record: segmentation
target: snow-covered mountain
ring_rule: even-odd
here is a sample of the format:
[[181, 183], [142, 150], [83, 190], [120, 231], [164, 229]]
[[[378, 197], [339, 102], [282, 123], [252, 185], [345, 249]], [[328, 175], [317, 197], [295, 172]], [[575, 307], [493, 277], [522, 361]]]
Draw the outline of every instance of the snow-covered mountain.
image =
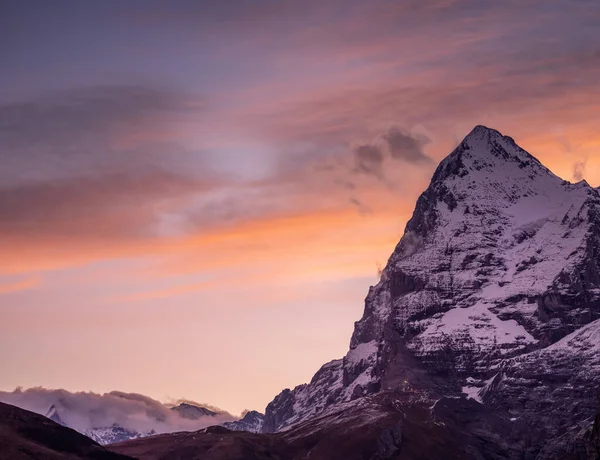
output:
[[491, 129], [478, 125], [438, 167], [427, 190], [419, 197], [416, 208], [377, 285], [369, 289], [362, 319], [356, 323], [347, 355], [324, 365], [309, 383], [281, 393], [267, 406], [263, 431], [278, 431], [316, 415], [332, 405], [386, 389], [416, 389], [435, 395], [469, 396], [500, 410], [508, 410], [511, 419], [530, 419], [537, 427], [527, 434], [533, 451], [554, 434], [564, 433], [565, 427], [585, 422], [595, 414], [595, 390], [600, 384], [600, 355], [597, 346], [600, 335], [600, 193], [584, 181], [572, 184], [556, 176], [511, 139]]
[[258, 433], [262, 432], [263, 425], [264, 421], [264, 414], [260, 413], [256, 411], [247, 411], [241, 419], [234, 421], [224, 423], [223, 426], [233, 431], [245, 431], [254, 433]]
[[48, 411], [45, 416], [51, 420], [63, 426], [67, 426], [61, 418], [55, 405], [53, 403], [48, 410]]
[[154, 435], [156, 431], [152, 430], [147, 432], [139, 432], [131, 430], [128, 430], [115, 423], [111, 426], [107, 427], [100, 427], [82, 431], [82, 433], [102, 445], [106, 445]]
[[182, 417], [191, 420], [197, 420], [202, 417], [213, 416], [217, 415], [217, 412], [211, 410], [201, 406], [197, 406], [187, 403], [182, 403], [170, 409], [176, 412]]
[[83, 428], [79, 425], [69, 425], [65, 420], [77, 421], [89, 417], [73, 408], [69, 409], [69, 405], [62, 401], [60, 405], [52, 404], [46, 414], [46, 417], [63, 426], [72, 428], [87, 436], [102, 445], [112, 444], [154, 435], [158, 432], [193, 431], [203, 426], [207, 426], [213, 418], [215, 425], [222, 425], [233, 431], [245, 431], [257, 433], [262, 431], [264, 415], [256, 411], [249, 411], [241, 418], [234, 421], [228, 413], [215, 411], [208, 408], [187, 403], [181, 403], [166, 410], [167, 413], [172, 411], [174, 419], [167, 423], [166, 415], [160, 412], [145, 414], [149, 417], [153, 417], [156, 425], [160, 427], [160, 431], [151, 428], [144, 430], [129, 429], [109, 418], [105, 419], [104, 423], [88, 428]]
[[72, 428], [97, 442], [102, 445], [105, 445], [139, 438], [155, 434], [154, 430], [143, 432], [139, 432], [132, 430], [128, 430], [116, 423], [109, 426], [96, 427], [85, 429], [79, 429], [64, 422], [56, 405], [52, 404], [45, 416], [51, 420], [65, 427]]

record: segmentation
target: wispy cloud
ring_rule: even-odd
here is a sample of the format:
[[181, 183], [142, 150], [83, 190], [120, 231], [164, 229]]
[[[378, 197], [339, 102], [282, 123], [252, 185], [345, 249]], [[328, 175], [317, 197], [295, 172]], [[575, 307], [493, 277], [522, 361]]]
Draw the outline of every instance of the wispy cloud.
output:
[[39, 278], [26, 278], [19, 281], [7, 282], [4, 283], [0, 282], [0, 295], [18, 292], [34, 288], [39, 285], [40, 281]]

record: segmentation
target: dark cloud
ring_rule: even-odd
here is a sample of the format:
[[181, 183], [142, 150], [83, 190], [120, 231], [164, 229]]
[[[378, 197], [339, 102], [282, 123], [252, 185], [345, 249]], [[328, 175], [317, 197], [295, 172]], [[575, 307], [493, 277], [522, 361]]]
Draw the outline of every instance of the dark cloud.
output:
[[63, 235], [81, 238], [89, 237], [116, 238], [151, 236], [150, 228], [161, 212], [169, 210], [188, 194], [203, 192], [209, 185], [193, 179], [159, 170], [145, 172], [82, 177], [67, 180], [27, 184], [6, 189], [0, 189], [0, 235], [7, 237], [43, 236], [48, 237]]
[[172, 118], [203, 113], [200, 104], [191, 103], [181, 95], [167, 91], [137, 86], [83, 88], [46, 95], [34, 100], [0, 106], [0, 236], [69, 235], [75, 237], [131, 237], [152, 234], [150, 229], [158, 214], [190, 194], [203, 192], [215, 179], [202, 152], [192, 151], [176, 143], [143, 139], [146, 134], [168, 129]]
[[416, 136], [411, 134], [407, 131], [394, 126], [384, 133], [378, 136], [377, 141], [369, 143], [364, 143], [355, 147], [352, 151], [354, 162], [354, 167], [353, 172], [371, 175], [380, 179], [384, 179], [386, 172], [386, 162], [390, 160], [397, 161], [402, 161], [416, 165], [431, 165], [433, 161], [423, 150], [424, 146], [430, 142], [430, 139], [425, 136]]
[[182, 154], [171, 148], [165, 152], [155, 143], [137, 148], [118, 147], [123, 140], [136, 135], [143, 136], [151, 132], [169, 129], [170, 121], [175, 115], [201, 112], [201, 107], [188, 102], [182, 95], [157, 89], [135, 86], [113, 86], [84, 88], [52, 93], [34, 100], [8, 104], [0, 106], [0, 186], [32, 180], [39, 181], [75, 176], [92, 172], [96, 174], [108, 171], [120, 171], [158, 163], [167, 163], [164, 159]]
[[384, 154], [378, 146], [367, 144], [356, 147], [353, 151], [355, 159], [356, 169], [359, 172], [368, 174], [372, 174], [376, 176], [381, 177], [383, 173]]
[[366, 215], [370, 213], [371, 213], [371, 209], [357, 198], [355, 197], [350, 197], [349, 200], [350, 204], [352, 204], [360, 214]]
[[406, 161], [412, 163], [431, 163], [432, 159], [423, 152], [423, 147], [431, 141], [426, 137], [414, 137], [407, 132], [402, 131], [399, 128], [393, 127], [383, 137], [387, 143], [390, 154], [392, 159], [397, 160]]

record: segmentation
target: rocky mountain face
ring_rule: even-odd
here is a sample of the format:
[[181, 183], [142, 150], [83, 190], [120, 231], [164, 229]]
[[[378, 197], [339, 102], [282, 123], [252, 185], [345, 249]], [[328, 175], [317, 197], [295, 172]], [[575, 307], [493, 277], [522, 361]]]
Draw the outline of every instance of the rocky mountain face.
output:
[[309, 383], [281, 393], [267, 406], [263, 431], [276, 432], [317, 415], [331, 406], [385, 390], [419, 390], [435, 400], [443, 396], [469, 397], [502, 414], [517, 426], [532, 427], [506, 435], [522, 446], [521, 458], [550, 458], [558, 452], [568, 452], [577, 433], [592, 423], [595, 412], [595, 397], [600, 378], [600, 192], [584, 181], [572, 184], [557, 177], [510, 138], [479, 125], [440, 163], [427, 190], [419, 197], [416, 208], [377, 285], [369, 289], [362, 319], [356, 323], [347, 355], [324, 365]]
[[256, 411], [248, 411], [241, 419], [234, 421], [224, 423], [223, 426], [230, 430], [235, 431], [245, 431], [255, 433], [261, 433], [263, 428], [264, 419], [264, 415]]
[[600, 396], [598, 399], [598, 411], [594, 423], [590, 429], [580, 432], [575, 441], [575, 447], [570, 454], [562, 458], [561, 460], [600, 460]]

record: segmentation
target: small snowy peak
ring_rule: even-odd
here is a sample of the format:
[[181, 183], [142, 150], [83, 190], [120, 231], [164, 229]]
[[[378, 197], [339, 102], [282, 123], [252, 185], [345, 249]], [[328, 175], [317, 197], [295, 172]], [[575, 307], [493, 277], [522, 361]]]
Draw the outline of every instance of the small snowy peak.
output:
[[212, 417], [217, 415], [217, 413], [207, 408], [186, 403], [182, 403], [178, 405], [171, 408], [171, 410], [178, 413], [182, 417], [191, 420], [197, 420], [203, 417]]
[[533, 156], [518, 146], [513, 139], [489, 128], [478, 126], [472, 130], [450, 155], [443, 160], [436, 170], [432, 179], [432, 185], [448, 180], [452, 181], [461, 180], [466, 186], [472, 181], [490, 180], [508, 178], [516, 179], [522, 177], [534, 178], [548, 176], [561, 181], [545, 167]]
[[465, 156], [472, 161], [471, 165], [474, 169], [479, 170], [486, 166], [492, 166], [497, 168], [496, 173], [502, 173], [516, 166], [520, 169], [528, 169], [530, 174], [534, 174], [539, 172], [554, 175], [533, 156], [518, 146], [512, 138], [507, 136], [502, 135], [499, 131], [479, 125], [474, 128], [465, 138], [458, 148], [458, 151], [462, 150]]
[[54, 404], [52, 404], [47, 412], [45, 416], [56, 423], [57, 423], [63, 426], [67, 426], [61, 418], [59, 414], [58, 410]]
[[109, 427], [102, 427], [86, 430], [82, 433], [102, 445], [112, 444], [154, 435], [155, 433], [153, 430], [141, 433], [136, 431], [128, 430], [117, 424], [114, 424]]
[[241, 419], [231, 422], [227, 422], [223, 424], [224, 427], [233, 431], [245, 431], [255, 433], [261, 433], [263, 428], [264, 420], [264, 414], [257, 411], [247, 411]]

